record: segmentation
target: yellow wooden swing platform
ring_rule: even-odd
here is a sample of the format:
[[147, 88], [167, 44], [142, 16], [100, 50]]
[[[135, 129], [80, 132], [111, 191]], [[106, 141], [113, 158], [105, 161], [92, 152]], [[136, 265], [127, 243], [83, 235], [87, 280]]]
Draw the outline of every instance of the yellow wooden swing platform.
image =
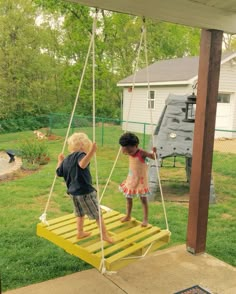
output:
[[37, 224], [37, 235], [50, 241], [63, 249], [67, 252], [83, 260], [99, 270], [101, 270], [101, 263], [104, 256], [105, 268], [109, 271], [115, 271], [149, 254], [169, 242], [170, 236], [170, 232], [151, 225], [146, 227], [142, 227], [140, 222], [133, 218], [127, 222], [121, 222], [120, 219], [125, 215], [113, 210], [106, 211], [102, 211], [105, 224], [109, 234], [114, 240], [113, 245], [103, 240], [103, 251], [102, 253], [100, 234], [96, 222], [87, 218], [85, 220], [84, 227], [85, 231], [91, 232], [90, 236], [83, 239], [77, 239], [76, 237], [77, 231], [75, 214], [71, 214], [48, 221], [48, 225], [41, 223]]

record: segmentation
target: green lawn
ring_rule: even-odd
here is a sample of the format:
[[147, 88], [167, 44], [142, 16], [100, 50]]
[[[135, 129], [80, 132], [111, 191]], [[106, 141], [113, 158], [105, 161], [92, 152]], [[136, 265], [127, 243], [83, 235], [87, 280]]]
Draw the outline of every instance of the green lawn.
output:
[[[1, 233], [0, 244], [0, 262], [2, 286], [3, 291], [16, 288], [90, 268], [91, 266], [65, 252], [49, 242], [36, 236], [36, 226], [39, 221], [39, 217], [43, 213], [52, 183], [56, 164], [57, 154], [61, 151], [63, 144], [63, 138], [56, 141], [48, 141], [51, 160], [47, 165], [41, 167], [39, 171], [10, 181], [0, 182], [0, 229]], [[236, 172], [236, 155], [219, 153], [214, 153], [214, 179], [217, 203], [210, 205], [209, 212], [207, 247], [207, 252], [212, 255], [234, 266], [236, 265], [236, 222], [235, 217], [236, 195], [236, 184], [235, 180]], [[169, 246], [185, 243], [188, 212], [188, 203], [179, 200], [188, 194], [188, 186], [185, 175], [184, 163], [183, 159], [177, 159], [176, 168], [172, 167], [172, 159], [168, 159], [161, 169], [161, 174], [164, 197], [177, 201], [169, 201], [165, 202], [170, 230], [172, 234]], [[119, 127], [115, 126], [110, 127], [106, 126], [104, 138], [102, 142], [101, 128], [96, 130], [96, 135], [98, 146], [97, 154], [99, 183], [101, 192], [112, 167], [119, 148], [117, 142], [121, 132]], [[118, 184], [126, 177], [128, 166], [127, 157], [121, 154], [106, 192], [101, 203], [121, 212], [125, 212], [125, 200], [118, 190]], [[47, 214], [48, 219], [72, 212], [72, 205], [65, 192], [65, 186], [61, 178], [57, 180]], [[0, 135], [0, 149], [16, 149], [22, 139], [33, 136], [33, 132], [23, 132], [21, 133]], [[150, 202], [149, 222], [165, 229], [165, 223], [161, 201]], [[138, 199], [134, 202], [133, 216], [142, 219], [142, 209]], [[53, 130], [60, 137], [65, 134], [65, 130]], [[92, 174], [95, 175], [94, 164], [93, 160], [91, 166]], [[91, 129], [83, 129], [91, 136]], [[160, 199], [159, 194], [156, 199]]]

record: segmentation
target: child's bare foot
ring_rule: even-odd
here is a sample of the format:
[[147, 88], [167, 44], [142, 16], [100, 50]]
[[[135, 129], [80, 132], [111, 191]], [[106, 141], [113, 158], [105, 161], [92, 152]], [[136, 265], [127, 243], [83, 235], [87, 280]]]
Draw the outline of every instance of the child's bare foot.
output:
[[122, 222], [126, 222], [131, 220], [131, 217], [127, 216], [124, 217], [119, 220]]
[[91, 235], [91, 232], [81, 232], [77, 234], [77, 239], [81, 239], [87, 237]]
[[114, 244], [114, 240], [110, 237], [106, 235], [104, 236], [103, 234], [103, 241], [107, 241], [107, 242], [112, 244], [113, 242]]
[[148, 221], [147, 220], [143, 220], [142, 224], [140, 225], [143, 227], [147, 227], [148, 225]]

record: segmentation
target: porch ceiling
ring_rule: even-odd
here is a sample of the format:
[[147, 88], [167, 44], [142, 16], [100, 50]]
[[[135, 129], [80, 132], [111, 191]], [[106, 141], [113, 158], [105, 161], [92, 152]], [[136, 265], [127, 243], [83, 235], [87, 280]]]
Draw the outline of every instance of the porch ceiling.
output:
[[147, 17], [159, 21], [163, 21], [181, 24], [184, 25], [208, 29], [214, 29], [221, 30], [228, 33], [236, 33], [236, 0], [70, 0], [68, 1], [76, 2], [80, 4], [104, 9], [113, 11]]

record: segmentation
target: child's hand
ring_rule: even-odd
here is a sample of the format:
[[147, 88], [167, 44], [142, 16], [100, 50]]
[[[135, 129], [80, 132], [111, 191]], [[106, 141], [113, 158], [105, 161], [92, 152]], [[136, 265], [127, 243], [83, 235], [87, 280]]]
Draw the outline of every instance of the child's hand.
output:
[[96, 142], [93, 142], [90, 150], [92, 153], [93, 155], [95, 153], [97, 149], [97, 145]]
[[58, 156], [58, 161], [61, 162], [64, 160], [64, 154], [62, 153], [61, 152]]
[[155, 147], [152, 148], [153, 153], [156, 153], [157, 152], [157, 148]]
[[64, 157], [63, 153], [60, 153], [58, 156], [58, 160], [57, 167], [58, 169], [64, 159]]

